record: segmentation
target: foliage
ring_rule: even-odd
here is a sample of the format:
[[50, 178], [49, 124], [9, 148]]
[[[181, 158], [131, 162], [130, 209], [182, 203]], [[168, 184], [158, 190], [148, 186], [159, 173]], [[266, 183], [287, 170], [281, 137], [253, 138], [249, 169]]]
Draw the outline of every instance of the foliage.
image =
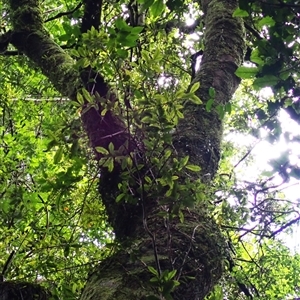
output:
[[[45, 79], [31, 69], [25, 69], [14, 79], [20, 83], [14, 87], [6, 76], [7, 81], [1, 85], [1, 94], [6, 96], [1, 98], [1, 163], [1, 243], [2, 251], [1, 262], [3, 266], [8, 257], [13, 254], [12, 265], [4, 276], [8, 279], [47, 281], [62, 297], [68, 298], [83, 287], [82, 277], [109, 249], [99, 251], [99, 245], [109, 243], [113, 237], [108, 230], [103, 209], [97, 198], [97, 187], [95, 183], [96, 169], [94, 165], [88, 163], [85, 142], [79, 140], [81, 134], [78, 118], [70, 117], [74, 112], [65, 99], [56, 96], [50, 86], [39, 93], [35, 90]], [[11, 59], [8, 63], [15, 65], [18, 61]], [[56, 276], [61, 272], [63, 279]]]
[[[252, 147], [239, 145], [229, 134], [246, 137], [253, 144], [264, 139], [274, 146], [283, 136], [289, 144], [299, 142], [299, 136], [290, 129], [283, 131], [278, 111], [285, 110], [293, 120], [299, 123], [299, 5], [291, 1], [241, 1], [233, 16], [244, 18], [249, 54], [244, 64], [237, 69], [236, 75], [244, 80], [231, 103], [216, 103], [214, 87], [209, 88], [209, 98], [204, 105], [197, 92], [202, 84], [190, 81], [195, 69], [190, 57], [203, 48], [203, 33], [205, 29], [198, 4], [190, 1], [137, 1], [145, 18], [142, 24], [133, 23], [130, 16], [132, 2], [104, 2], [101, 13], [101, 27], [93, 26], [85, 32], [81, 31], [83, 8], [74, 1], [46, 1], [41, 3], [46, 28], [54, 40], [74, 59], [74, 70], [90, 69], [99, 70], [111, 87], [110, 93], [116, 96], [119, 102], [107, 101], [98, 92], [93, 95], [85, 88], [81, 88], [72, 101], [61, 96], [35, 65], [10, 45], [0, 58], [0, 117], [0, 161], [0, 237], [2, 275], [9, 280], [15, 279], [41, 283], [52, 290], [54, 296], [63, 299], [77, 299], [90, 270], [123, 246], [114, 241], [114, 233], [108, 224], [106, 212], [98, 191], [99, 170], [105, 168], [112, 173], [119, 163], [122, 173], [115, 202], [135, 204], [144, 197], [155, 198], [160, 206], [167, 207], [158, 214], [167, 220], [184, 222], [184, 210], [197, 206], [206, 211], [217, 223], [225, 235], [229, 245], [225, 272], [221, 281], [206, 299], [282, 299], [299, 295], [298, 279], [300, 270], [299, 254], [293, 255], [283, 243], [280, 234], [292, 225], [299, 222], [299, 199], [288, 199], [283, 190], [288, 182], [299, 180], [300, 168], [298, 158], [293, 161], [289, 150], [269, 162], [270, 170], [259, 170], [254, 178], [244, 180], [237, 167], [255, 164], [255, 156], [251, 157]], [[184, 109], [193, 105], [202, 107], [208, 113], [216, 110], [225, 127], [225, 135], [219, 171], [211, 185], [204, 184], [200, 166], [190, 161], [189, 154], [178, 156], [172, 144], [179, 124], [185, 120]], [[79, 116], [100, 105], [103, 118], [109, 112], [124, 116], [122, 121], [134, 139], [143, 145], [144, 159], [137, 162], [133, 154], [128, 155], [111, 143], [106, 147], [99, 146], [95, 148], [100, 158], [97, 164]], [[174, 270], [159, 271], [155, 266], [147, 265], [151, 283], [164, 299], [172, 299], [172, 293], [179, 284], [180, 275]], [[7, 4], [2, 2], [3, 31], [11, 28]], [[132, 183], [140, 183], [139, 199], [130, 189]], [[188, 13], [195, 21], [196, 26], [186, 26], [184, 21]], [[269, 95], [263, 92], [266, 87], [272, 89]]]

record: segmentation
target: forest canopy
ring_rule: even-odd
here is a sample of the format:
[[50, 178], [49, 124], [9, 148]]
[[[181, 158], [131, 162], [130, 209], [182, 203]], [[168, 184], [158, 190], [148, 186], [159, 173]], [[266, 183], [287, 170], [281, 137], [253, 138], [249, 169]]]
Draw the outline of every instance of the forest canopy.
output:
[[111, 0], [106, 2], [89, 0], [5, 0], [0, 3], [0, 249], [0, 300], [13, 299], [149, 300], [293, 299], [300, 299], [300, 256], [287, 241], [288, 237], [295, 238], [300, 219], [299, 181], [300, 177], [300, 65], [300, 2], [289, 0], [201, 0]]

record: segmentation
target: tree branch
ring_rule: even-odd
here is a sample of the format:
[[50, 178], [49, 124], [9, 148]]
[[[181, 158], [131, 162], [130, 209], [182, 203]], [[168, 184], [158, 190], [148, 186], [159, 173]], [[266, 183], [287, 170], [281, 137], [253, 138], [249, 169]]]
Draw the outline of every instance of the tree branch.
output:
[[258, 31], [257, 31], [248, 24], [245, 22], [245, 28], [255, 36], [258, 40], [262, 40], [263, 38], [259, 33]]
[[[62, 48], [55, 43], [50, 37], [48, 33], [43, 26], [43, 19], [42, 14], [39, 8], [39, 0], [10, 0], [11, 14], [13, 29], [11, 36], [10, 43], [20, 52], [24, 54], [39, 67], [44, 75], [48, 77], [55, 87], [62, 95], [73, 98], [77, 89], [80, 85], [79, 77], [79, 73], [73, 68], [74, 62], [70, 56], [64, 52]], [[65, 83], [72, 81], [74, 85], [69, 85]]]
[[82, 5], [81, 1], [75, 8], [70, 11], [62, 12], [61, 12], [54, 16], [49, 18], [43, 22], [45, 22], [45, 23], [59, 18], [63, 16], [71, 15], [72, 14], [79, 9]]
[[298, 217], [290, 221], [275, 231], [273, 232], [272, 233], [269, 237], [270, 238], [274, 237], [276, 235], [292, 225], [300, 221], [300, 216], [298, 216]]
[[[205, 33], [204, 36], [204, 52], [201, 61], [200, 68], [196, 73], [192, 83], [201, 82], [201, 86], [196, 93], [198, 97], [202, 100], [203, 105], [196, 105], [190, 104], [186, 105], [184, 113], [186, 117], [178, 125], [178, 136], [175, 136], [174, 146], [178, 152], [190, 156], [190, 162], [200, 166], [203, 181], [210, 181], [216, 173], [220, 156], [220, 145], [222, 137], [222, 121], [216, 107], [219, 105], [224, 105], [229, 102], [234, 92], [239, 84], [240, 80], [234, 73], [243, 60], [245, 51], [244, 30], [243, 20], [233, 17], [232, 14], [237, 5], [236, 1], [213, 1], [202, 1], [202, 6], [204, 10]], [[209, 91], [212, 87], [215, 91], [215, 97], [213, 106], [210, 112], [206, 110], [205, 105], [210, 100]], [[235, 46], [229, 49], [229, 45]]]

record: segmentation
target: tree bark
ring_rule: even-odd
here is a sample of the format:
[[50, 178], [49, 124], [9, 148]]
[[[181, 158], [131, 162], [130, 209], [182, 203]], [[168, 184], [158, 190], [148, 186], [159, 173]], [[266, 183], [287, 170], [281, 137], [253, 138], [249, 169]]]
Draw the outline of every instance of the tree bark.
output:
[[[109, 172], [104, 168], [101, 172], [101, 177], [99, 189], [111, 223], [116, 233], [117, 240], [123, 243], [121, 249], [101, 263], [97, 269], [90, 276], [81, 297], [82, 300], [128, 300], [145, 299], [152, 294], [162, 298], [163, 291], [159, 291], [157, 286], [150, 283], [151, 274], [147, 267], [151, 266], [161, 274], [166, 270], [176, 270], [175, 279], [181, 283], [172, 294], [173, 298], [182, 300], [203, 299], [218, 281], [223, 273], [223, 262], [226, 256], [226, 243], [219, 228], [203, 207], [196, 207], [192, 210], [183, 209], [184, 223], [175, 217], [167, 220], [158, 214], [165, 208], [156, 201], [139, 192], [134, 193], [138, 204], [116, 203], [115, 198], [118, 192], [121, 168], [116, 164], [113, 172]], [[222, 137], [222, 120], [218, 112], [218, 105], [224, 105], [229, 102], [239, 83], [239, 79], [233, 74], [242, 61], [245, 48], [243, 23], [240, 19], [232, 17], [233, 12], [238, 6], [238, 0], [207, 0], [202, 3], [205, 25], [205, 48], [200, 68], [195, 77], [193, 83], [200, 82], [201, 86], [196, 95], [205, 103], [199, 106], [190, 104], [185, 107], [185, 117], [178, 126], [177, 133], [174, 137], [174, 145], [179, 157], [189, 155], [191, 163], [201, 166], [201, 183], [209, 184], [217, 171], [220, 155], [220, 145]], [[87, 71], [80, 73], [73, 68], [74, 60], [54, 42], [43, 27], [43, 21], [37, 0], [10, 0], [12, 26], [11, 43], [37, 65], [61, 94], [74, 100], [78, 89], [84, 86], [92, 93], [87, 83]], [[136, 151], [142, 156], [135, 141], [131, 137], [120, 117], [109, 112], [101, 117], [101, 107], [88, 109], [82, 116], [83, 125], [93, 148], [99, 146], [106, 147], [112, 141], [116, 149], [125, 145], [125, 155]], [[99, 73], [93, 72], [96, 82], [94, 89], [103, 97], [108, 97], [109, 87]], [[210, 112], [206, 111], [205, 106], [210, 99], [209, 88], [215, 89], [215, 98]], [[131, 187], [138, 192], [138, 185]], [[115, 100], [111, 94], [109, 100]]]
[[[191, 161], [195, 164], [200, 165], [202, 169], [202, 181], [209, 182], [214, 176], [218, 168], [218, 164], [220, 157], [220, 145], [223, 131], [222, 124], [222, 120], [218, 111], [218, 105], [224, 106], [230, 101], [239, 84], [240, 80], [234, 73], [238, 66], [242, 63], [245, 49], [244, 30], [242, 20], [231, 16], [238, 5], [238, 1], [232, 0], [223, 1], [217, 0], [212, 1], [203, 1], [202, 6], [204, 10], [205, 16], [204, 20], [205, 24], [204, 41], [205, 48], [202, 58], [200, 68], [197, 73], [193, 82], [200, 82], [200, 88], [197, 93], [198, 97], [203, 101], [203, 105], [194, 105], [190, 104], [186, 109], [185, 114], [186, 118], [183, 119], [179, 127], [180, 136], [175, 139], [175, 143], [179, 143], [179, 147], [183, 153], [189, 153]], [[206, 104], [212, 97], [209, 96], [209, 89], [214, 87], [215, 93], [215, 97], [210, 111], [206, 111]]]

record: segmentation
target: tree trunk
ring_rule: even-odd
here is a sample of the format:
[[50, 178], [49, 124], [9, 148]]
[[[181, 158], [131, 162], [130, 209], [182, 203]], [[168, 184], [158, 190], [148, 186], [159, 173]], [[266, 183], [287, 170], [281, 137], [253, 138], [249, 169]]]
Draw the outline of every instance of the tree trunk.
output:
[[[121, 249], [101, 263], [97, 269], [90, 275], [80, 300], [128, 300], [145, 299], [152, 294], [161, 299], [168, 288], [166, 284], [152, 284], [149, 279], [154, 276], [148, 269], [150, 265], [161, 275], [166, 271], [177, 270], [174, 278], [181, 283], [172, 294], [173, 298], [182, 300], [203, 299], [211, 290], [221, 277], [223, 270], [223, 264], [226, 254], [226, 243], [219, 228], [206, 212], [204, 207], [196, 207], [191, 210], [183, 209], [184, 223], [177, 217], [167, 219], [160, 214], [165, 208], [152, 196], [140, 192], [138, 185], [132, 185], [137, 204], [116, 203], [115, 199], [118, 192], [121, 169], [116, 163], [113, 172], [102, 169], [99, 190], [111, 224], [115, 231], [117, 240], [123, 243]], [[201, 167], [201, 182], [208, 185], [217, 172], [220, 155], [220, 145], [222, 137], [222, 121], [218, 112], [218, 105], [224, 105], [229, 102], [239, 83], [239, 79], [234, 74], [237, 67], [241, 64], [245, 48], [243, 24], [240, 19], [232, 17], [233, 12], [238, 6], [238, 0], [204, 0], [202, 6], [205, 16], [205, 49], [200, 68], [195, 77], [193, 83], [200, 82], [201, 86], [197, 93], [204, 105], [189, 105], [185, 107], [185, 117], [180, 123], [173, 142], [179, 158], [188, 155], [192, 163]], [[37, 65], [61, 94], [75, 100], [76, 91], [83, 86], [91, 91], [87, 83], [86, 72], [79, 73], [73, 69], [73, 60], [50, 37], [43, 27], [43, 23], [37, 0], [10, 0], [11, 16], [13, 27], [10, 42]], [[111, 141], [117, 149], [123, 146], [123, 154], [135, 152], [143, 162], [144, 157], [136, 143], [131, 137], [121, 119], [110, 112], [101, 117], [101, 107], [97, 108], [93, 107], [87, 110], [83, 107], [82, 121], [92, 147], [107, 147]], [[106, 98], [109, 88], [100, 74], [94, 72], [96, 80], [94, 90]], [[210, 98], [209, 88], [215, 89], [215, 97], [210, 113], [205, 108]], [[110, 95], [110, 100], [115, 100], [114, 95]]]

